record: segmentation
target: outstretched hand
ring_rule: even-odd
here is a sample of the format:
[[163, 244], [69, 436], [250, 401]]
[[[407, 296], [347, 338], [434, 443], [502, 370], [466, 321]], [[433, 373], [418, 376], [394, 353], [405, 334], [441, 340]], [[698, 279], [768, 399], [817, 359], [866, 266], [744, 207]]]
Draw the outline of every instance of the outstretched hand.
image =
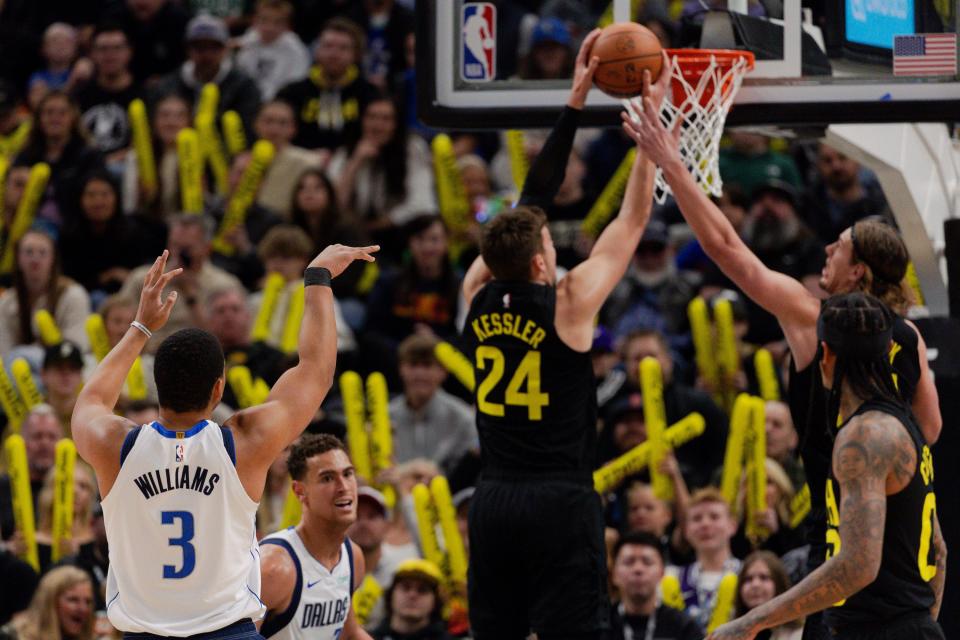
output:
[[575, 61], [574, 76], [569, 99], [566, 105], [579, 110], [583, 110], [587, 95], [593, 83], [593, 77], [599, 63], [599, 57], [591, 55], [592, 47], [600, 35], [602, 30], [598, 28], [590, 32], [583, 41]]
[[322, 267], [328, 269], [332, 277], [339, 276], [354, 260], [360, 260], [368, 262], [374, 262], [375, 258], [372, 254], [380, 250], [379, 245], [360, 247], [352, 247], [336, 244], [327, 246], [308, 266], [313, 267]]
[[156, 331], [164, 326], [168, 320], [173, 307], [178, 297], [178, 292], [172, 291], [163, 299], [163, 290], [172, 280], [182, 272], [183, 268], [177, 268], [165, 273], [169, 252], [166, 250], [157, 258], [145, 277], [141, 293], [139, 305], [136, 315], [136, 320], [145, 326], [151, 331]]
[[[660, 86], [660, 81], [666, 74], [665, 70], [655, 85], [648, 85], [650, 89], [642, 99], [635, 99], [626, 104], [626, 109], [621, 115], [623, 129], [628, 136], [635, 141], [641, 151], [651, 160], [662, 167], [673, 161], [680, 161], [679, 141], [683, 118], [679, 117], [672, 131], [668, 131], [661, 121], [659, 114], [659, 105], [655, 104]], [[664, 94], [659, 94], [659, 99], [662, 100]]]

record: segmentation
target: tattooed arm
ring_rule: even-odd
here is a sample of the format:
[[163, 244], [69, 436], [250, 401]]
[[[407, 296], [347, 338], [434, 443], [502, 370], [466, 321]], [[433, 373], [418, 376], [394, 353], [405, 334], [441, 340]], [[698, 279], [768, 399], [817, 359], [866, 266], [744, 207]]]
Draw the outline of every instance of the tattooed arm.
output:
[[905, 486], [916, 468], [916, 455], [909, 438], [894, 418], [873, 412], [869, 412], [854, 419], [840, 431], [833, 449], [833, 470], [839, 484], [841, 495], [839, 532], [842, 543], [840, 551], [791, 589], [770, 601], [751, 610], [744, 616], [718, 628], [709, 636], [708, 640], [750, 640], [758, 633], [827, 608], [837, 602], [853, 595], [875, 580], [880, 567], [888, 490], [892, 493]]
[[945, 583], [946, 573], [946, 567], [947, 547], [941, 531], [938, 516], [934, 516], [934, 541], [936, 557], [936, 573], [930, 583], [934, 591], [936, 598], [935, 603], [931, 611], [931, 615], [934, 620], [938, 619], [942, 601]]

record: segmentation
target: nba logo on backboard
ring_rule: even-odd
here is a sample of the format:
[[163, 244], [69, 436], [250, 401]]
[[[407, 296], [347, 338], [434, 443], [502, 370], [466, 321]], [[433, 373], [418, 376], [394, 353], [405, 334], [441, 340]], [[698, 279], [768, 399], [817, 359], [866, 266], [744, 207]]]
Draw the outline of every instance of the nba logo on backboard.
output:
[[185, 447], [183, 443], [177, 443], [175, 450], [175, 462], [180, 463], [184, 462], [185, 458]]
[[462, 57], [461, 76], [464, 81], [475, 82], [493, 81], [495, 74], [496, 38], [496, 9], [492, 3], [466, 3], [462, 9]]

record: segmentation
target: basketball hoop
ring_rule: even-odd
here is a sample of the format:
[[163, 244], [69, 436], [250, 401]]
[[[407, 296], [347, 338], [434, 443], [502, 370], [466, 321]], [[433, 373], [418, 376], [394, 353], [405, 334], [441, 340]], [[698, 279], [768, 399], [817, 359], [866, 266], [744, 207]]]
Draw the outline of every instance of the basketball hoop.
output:
[[[698, 49], [667, 49], [672, 61], [672, 99], [664, 102], [661, 112], [661, 120], [670, 131], [681, 115], [683, 119], [680, 138], [681, 157], [694, 178], [704, 191], [719, 197], [722, 189], [718, 160], [719, 146], [726, 118], [746, 73], [754, 68], [754, 54], [745, 51]], [[655, 200], [662, 205], [671, 191], [658, 167], [656, 178]]]

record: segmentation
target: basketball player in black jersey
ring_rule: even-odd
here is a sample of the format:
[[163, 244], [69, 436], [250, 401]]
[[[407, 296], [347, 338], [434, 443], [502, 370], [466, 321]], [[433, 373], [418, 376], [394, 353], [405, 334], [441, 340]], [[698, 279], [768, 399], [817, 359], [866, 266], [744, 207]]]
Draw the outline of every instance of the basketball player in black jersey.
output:
[[823, 354], [820, 365], [823, 386], [830, 390], [830, 402], [846, 418], [836, 432], [832, 455], [832, 469], [826, 487], [829, 559], [792, 589], [714, 631], [707, 640], [751, 640], [758, 632], [824, 609], [823, 621], [833, 637], [842, 640], [932, 640], [945, 638], [937, 622], [945, 580], [946, 548], [940, 530], [933, 487], [934, 473], [931, 452], [907, 405], [903, 403], [893, 381], [888, 352], [893, 335], [894, 316], [881, 302], [861, 292], [831, 298], [825, 303], [817, 328]]
[[[827, 423], [836, 424], [837, 415], [826, 417], [825, 393], [819, 382], [818, 365], [820, 358], [816, 327], [821, 301], [795, 279], [767, 268], [749, 249], [724, 214], [707, 198], [680, 161], [676, 136], [666, 131], [651, 109], [646, 109], [637, 121], [629, 122], [629, 133], [649, 157], [661, 167], [682, 212], [709, 257], [745, 294], [778, 319], [790, 350], [789, 402], [794, 423], [800, 437], [800, 450], [811, 495], [811, 511], [806, 524], [806, 539], [811, 546], [807, 569], [812, 571], [824, 561], [826, 550], [826, 498], [824, 489], [830, 465], [831, 441], [827, 434]], [[902, 316], [909, 305], [903, 283], [909, 259], [905, 244], [894, 229], [877, 221], [860, 221], [845, 231], [827, 249], [827, 259], [819, 284], [830, 295], [859, 291], [869, 292]], [[927, 442], [932, 445], [938, 438], [942, 424], [937, 394], [928, 366], [925, 343], [913, 324], [898, 315], [894, 324], [891, 357], [900, 397], [911, 406]], [[804, 628], [803, 640], [825, 640], [830, 637], [817, 616], [810, 616]]]
[[[522, 640], [533, 630], [541, 640], [556, 638], [599, 638], [610, 622], [601, 503], [592, 483], [596, 443], [596, 396], [590, 354], [595, 316], [633, 257], [651, 211], [654, 165], [640, 153], [633, 166], [620, 212], [598, 238], [588, 258], [557, 282], [556, 253], [543, 212], [522, 202], [516, 209], [500, 214], [484, 228], [480, 255], [465, 276], [463, 291], [470, 308], [463, 334], [465, 350], [475, 365], [477, 418], [482, 454], [482, 477], [470, 507], [469, 530], [470, 541], [469, 610], [475, 640]], [[589, 42], [597, 33], [589, 35], [578, 61], [571, 100], [585, 98], [597, 60], [588, 58]], [[668, 85], [668, 70], [654, 86], [645, 80], [645, 94], [658, 105]]]

